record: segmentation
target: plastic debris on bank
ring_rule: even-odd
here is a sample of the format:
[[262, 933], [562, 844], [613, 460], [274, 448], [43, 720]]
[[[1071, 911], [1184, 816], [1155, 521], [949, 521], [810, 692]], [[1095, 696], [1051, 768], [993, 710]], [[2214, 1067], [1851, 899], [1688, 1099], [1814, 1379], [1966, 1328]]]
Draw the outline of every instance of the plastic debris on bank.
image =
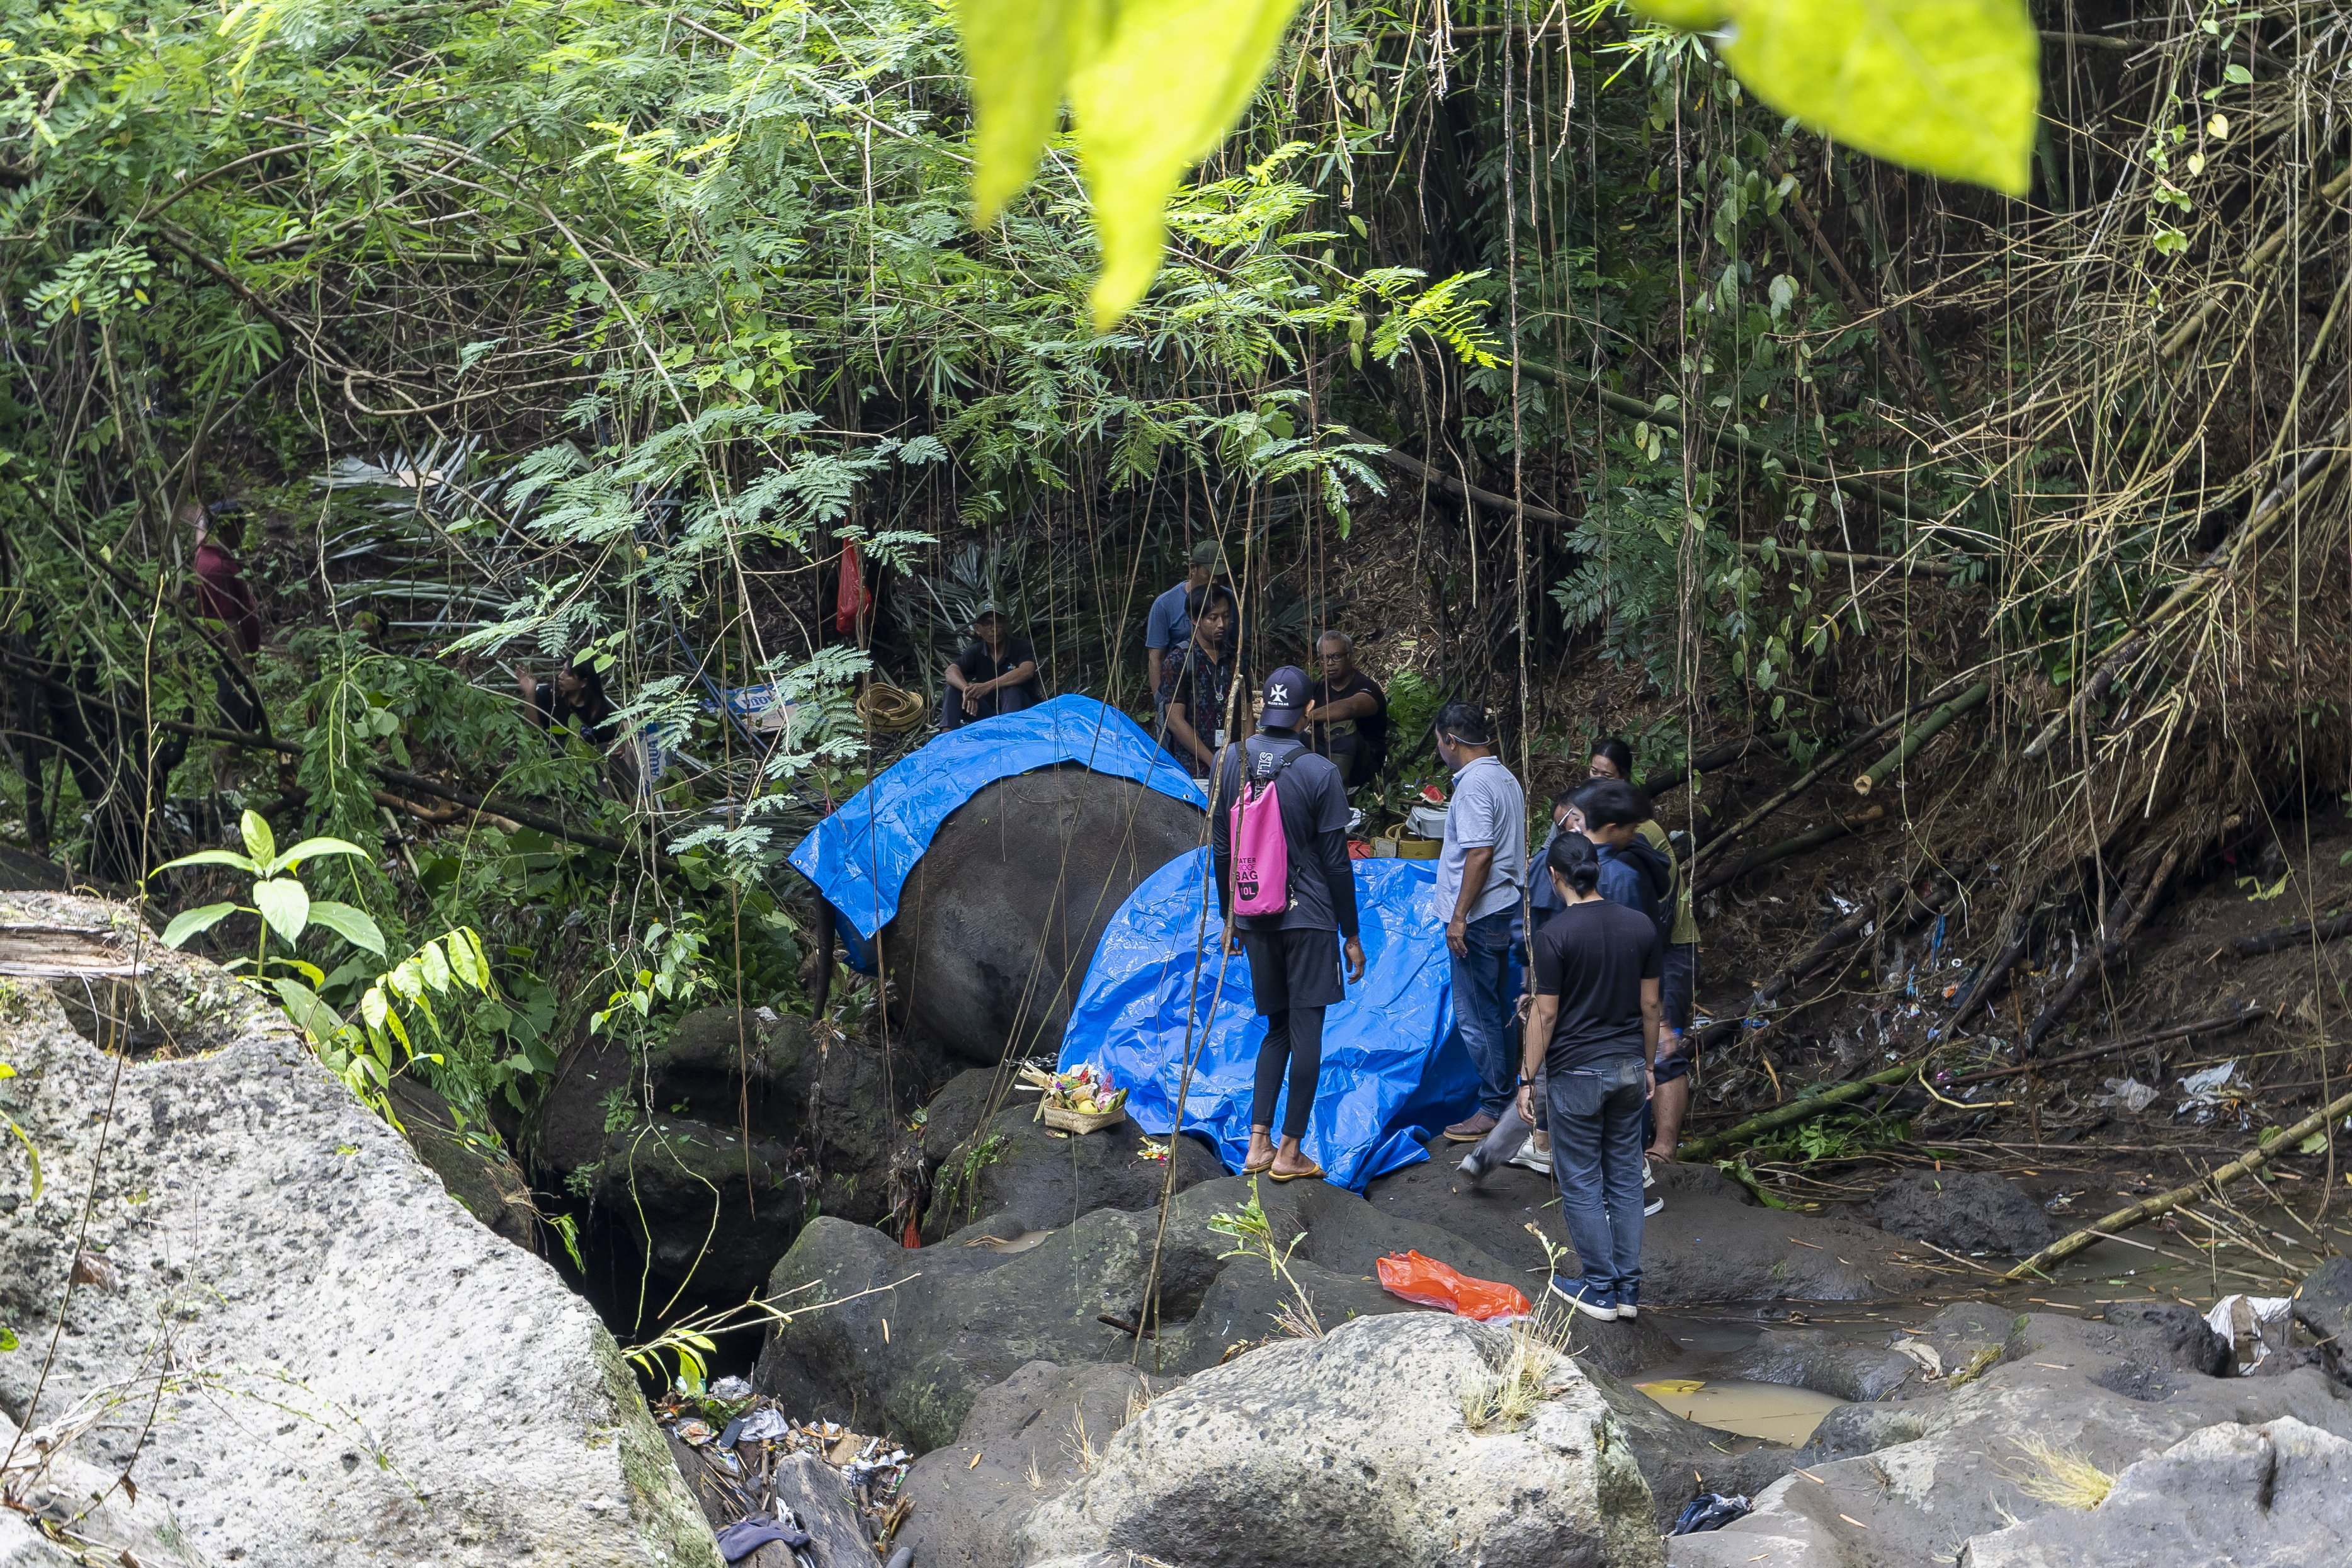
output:
[[930, 741], [889, 767], [813, 828], [788, 858], [860, 937], [869, 940], [895, 916], [905, 881], [947, 817], [983, 788], [1003, 779], [1067, 763], [1132, 781], [1205, 810], [1208, 802], [1201, 786], [1129, 717], [1089, 697], [1064, 695], [1023, 711], [974, 721]]
[[[1247, 958], [1223, 954], [1223, 927], [1205, 880], [1210, 856], [1204, 847], [1168, 864], [1140, 884], [1106, 927], [1072, 1012], [1057, 1065], [1063, 1071], [1087, 1065], [1128, 1089], [1128, 1115], [1147, 1132], [1164, 1136], [1173, 1124], [1188, 1039], [1197, 1057], [1184, 1108], [1184, 1129], [1207, 1135], [1229, 1169], [1237, 1169], [1246, 1154], [1255, 1058], [1266, 1025], [1255, 1012]], [[1467, 1113], [1477, 1097], [1475, 1073], [1454, 1031], [1448, 957], [1430, 863], [1399, 859], [1353, 860], [1367, 973], [1326, 1016], [1321, 1080], [1303, 1146], [1335, 1184], [1360, 1192], [1372, 1178], [1428, 1158], [1418, 1139]]]
[[765, 1397], [754, 1396], [746, 1379], [725, 1376], [700, 1395], [674, 1391], [652, 1407], [657, 1424], [693, 1451], [701, 1464], [700, 1482], [726, 1499], [738, 1516], [733, 1528], [775, 1521], [786, 1533], [767, 1537], [786, 1541], [807, 1529], [775, 1483], [779, 1468], [795, 1454], [811, 1454], [831, 1469], [877, 1551], [884, 1551], [911, 1507], [898, 1494], [913, 1456], [887, 1437], [860, 1434], [836, 1422], [795, 1420]]

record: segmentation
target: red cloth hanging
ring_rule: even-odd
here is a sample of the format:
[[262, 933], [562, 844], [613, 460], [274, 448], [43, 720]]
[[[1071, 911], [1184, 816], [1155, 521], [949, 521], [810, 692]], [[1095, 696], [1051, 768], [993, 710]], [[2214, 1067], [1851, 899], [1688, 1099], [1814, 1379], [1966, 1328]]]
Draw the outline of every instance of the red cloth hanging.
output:
[[835, 619], [836, 630], [844, 634], [854, 633], [862, 616], [872, 609], [874, 601], [864, 582], [862, 554], [856, 541], [846, 541], [843, 546]]

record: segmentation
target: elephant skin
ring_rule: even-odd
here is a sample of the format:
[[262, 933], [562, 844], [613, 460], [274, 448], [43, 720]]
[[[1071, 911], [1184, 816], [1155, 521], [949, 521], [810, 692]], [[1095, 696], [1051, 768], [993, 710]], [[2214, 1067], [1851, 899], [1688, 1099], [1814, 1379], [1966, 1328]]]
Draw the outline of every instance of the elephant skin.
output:
[[947, 818], [904, 886], [897, 916], [880, 932], [880, 963], [902, 1006], [906, 1025], [955, 1057], [984, 1066], [1013, 1057], [1057, 1053], [1070, 1010], [1105, 927], [1133, 889], [1155, 870], [1206, 842], [1204, 816], [1198, 808], [1130, 781], [1068, 766], [1013, 776], [988, 785]]

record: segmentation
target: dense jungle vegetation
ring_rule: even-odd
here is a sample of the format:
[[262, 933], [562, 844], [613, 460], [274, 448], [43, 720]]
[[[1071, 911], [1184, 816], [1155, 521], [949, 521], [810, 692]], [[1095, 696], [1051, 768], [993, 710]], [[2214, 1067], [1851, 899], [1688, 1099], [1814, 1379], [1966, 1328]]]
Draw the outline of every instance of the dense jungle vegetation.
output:
[[[797, 1007], [807, 910], [781, 861], [814, 817], [906, 743], [883, 681], [929, 703], [973, 604], [1001, 598], [1037, 640], [1052, 684], [1139, 710], [1143, 609], [1202, 538], [1221, 542], [1260, 633], [1296, 655], [1324, 625], [1349, 627], [1412, 713], [1465, 693], [1504, 714], [1510, 754], [1532, 767], [1593, 732], [1601, 689], [1638, 699], [1644, 758], [1663, 770], [1756, 732], [1799, 769], [1846, 766], [1891, 721], [1948, 703], [1972, 718], [1888, 800], [1910, 827], [1903, 867], [1972, 886], [1968, 943], [1990, 956], [2053, 917], [2108, 935], [2270, 816], [2318, 810], [2347, 790], [2347, 85], [2352, 15], [2323, 4], [2041, 3], [2044, 122], [2023, 199], [1908, 174], [1831, 142], [1752, 101], [1702, 37], [1656, 28], [1608, 0], [1313, 0], [1243, 124], [1171, 204], [1169, 260], [1141, 305], [1106, 332], [1087, 310], [1096, 247], [1066, 143], [995, 223], [971, 221], [968, 92], [948, 10], [935, 0], [265, 0], [70, 5], [1, 2], [0, 524], [9, 838], [110, 888], [235, 832], [238, 813], [385, 850], [310, 862], [310, 891], [365, 911], [395, 960], [454, 927], [481, 934], [493, 994], [447, 993], [417, 1039], [425, 1074], [462, 1106], [521, 1109], [592, 1012], [644, 1031], [698, 999]], [[622, 755], [551, 749], [516, 698], [512, 670], [579, 657], [624, 700]], [[260, 595], [266, 647], [231, 674], [191, 583], [187, 502], [209, 502]], [[299, 944], [326, 1005], [350, 1014], [385, 964], [329, 930]], [[163, 913], [245, 894], [201, 866], [145, 884]], [[793, 707], [789, 728], [755, 731], [715, 694], [770, 681]], [[238, 915], [203, 940], [250, 952], [256, 928]]]

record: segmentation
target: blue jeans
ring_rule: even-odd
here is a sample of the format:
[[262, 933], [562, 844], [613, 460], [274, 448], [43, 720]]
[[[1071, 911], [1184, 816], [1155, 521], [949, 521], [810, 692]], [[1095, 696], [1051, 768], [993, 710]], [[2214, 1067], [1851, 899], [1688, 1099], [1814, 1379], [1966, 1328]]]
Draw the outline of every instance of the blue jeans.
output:
[[1549, 1071], [1548, 1090], [1553, 1173], [1561, 1198], [1562, 1219], [1588, 1288], [1623, 1298], [1639, 1292], [1643, 1218], [1643, 1124], [1647, 1100], [1643, 1058], [1637, 1054], [1609, 1058], [1587, 1068]]
[[1513, 1037], [1513, 1000], [1507, 992], [1512, 921], [1517, 911], [1516, 905], [1465, 923], [1466, 956], [1454, 953], [1449, 942], [1452, 992], [1456, 1024], [1480, 1084], [1479, 1110], [1499, 1118], [1517, 1089], [1519, 1053]]

